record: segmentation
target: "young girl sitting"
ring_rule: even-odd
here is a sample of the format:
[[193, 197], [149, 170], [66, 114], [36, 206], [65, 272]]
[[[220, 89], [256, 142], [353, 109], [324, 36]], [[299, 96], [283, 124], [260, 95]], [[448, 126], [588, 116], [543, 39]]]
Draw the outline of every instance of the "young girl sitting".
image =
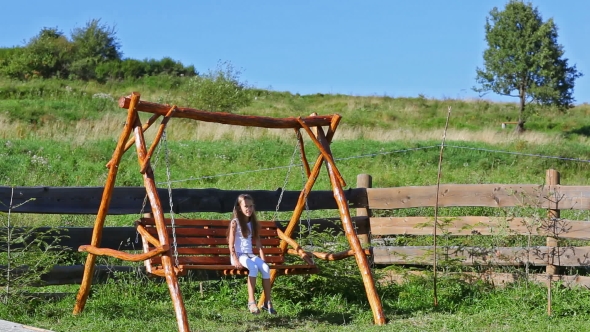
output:
[[[266, 302], [261, 308], [271, 314], [276, 314], [271, 301], [271, 294], [270, 271], [269, 266], [264, 262], [265, 258], [259, 235], [260, 226], [256, 217], [253, 198], [247, 194], [240, 194], [236, 200], [233, 211], [233, 216], [228, 229], [228, 244], [230, 252], [231, 264], [238, 269], [247, 268], [250, 274], [247, 279], [248, 299], [248, 308], [251, 314], [256, 314], [260, 313], [255, 301], [255, 296], [256, 278], [259, 272], [262, 276], [263, 289]], [[259, 251], [259, 257], [253, 253], [253, 239]]]

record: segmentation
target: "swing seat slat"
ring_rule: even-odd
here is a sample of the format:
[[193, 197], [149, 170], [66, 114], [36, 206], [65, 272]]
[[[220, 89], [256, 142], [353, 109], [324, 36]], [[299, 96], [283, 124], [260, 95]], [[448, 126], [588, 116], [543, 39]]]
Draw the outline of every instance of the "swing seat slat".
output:
[[[230, 220], [187, 219], [183, 218], [174, 219], [174, 228], [171, 219], [165, 217], [166, 232], [168, 236], [170, 248], [169, 253], [177, 265], [176, 270], [177, 274], [181, 275], [191, 270], [215, 270], [224, 275], [248, 275], [248, 269], [236, 269], [230, 262], [230, 255], [226, 235]], [[260, 221], [260, 236], [265, 255], [265, 259], [271, 269], [277, 270], [277, 275], [305, 274], [319, 273], [316, 265], [308, 264], [285, 264], [285, 254], [280, 247], [279, 229], [274, 221]], [[145, 232], [141, 232], [144, 252], [153, 250], [153, 241], [148, 241], [149, 237], [158, 238], [158, 232], [153, 218], [140, 218], [135, 224]], [[161, 262], [161, 256], [156, 256], [144, 261], [148, 272], [160, 276], [165, 276]], [[257, 254], [259, 249], [255, 248], [253, 253]]]

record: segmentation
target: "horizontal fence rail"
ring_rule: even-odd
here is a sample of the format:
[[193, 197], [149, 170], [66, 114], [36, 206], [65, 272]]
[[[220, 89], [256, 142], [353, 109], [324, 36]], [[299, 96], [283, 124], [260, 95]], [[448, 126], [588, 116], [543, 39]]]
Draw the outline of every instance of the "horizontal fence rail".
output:
[[[440, 184], [438, 207], [459, 207], [463, 206], [476, 207], [534, 207], [550, 209], [567, 209], [590, 210], [590, 186], [574, 186], [552, 185], [543, 186], [527, 184]], [[418, 207], [435, 207], [437, 193], [436, 186], [413, 187], [379, 188], [373, 188], [367, 189], [368, 205], [371, 209], [398, 209]]]
[[[590, 246], [561, 246], [561, 239], [590, 240], [590, 221], [559, 218], [559, 210], [590, 210], [590, 186], [570, 186], [548, 181], [546, 185], [522, 184], [442, 184], [437, 192], [436, 186], [412, 186], [388, 188], [371, 188], [371, 179], [360, 181], [360, 174], [356, 187], [344, 191], [350, 208], [356, 208], [357, 216], [353, 218], [359, 238], [365, 247], [371, 247], [375, 265], [433, 265], [435, 250], [438, 260], [452, 264], [478, 266], [546, 266], [548, 272], [555, 267], [590, 267]], [[547, 238], [547, 245], [520, 247], [437, 246], [392, 246], [390, 240], [400, 236], [432, 236], [434, 232], [435, 218], [426, 216], [398, 217], [381, 215], [395, 215], [396, 210], [411, 208], [434, 207], [438, 196], [439, 207], [477, 207], [502, 208], [531, 208], [548, 210], [539, 216], [502, 216], [503, 211], [494, 216], [480, 216], [468, 215], [437, 218], [437, 236], [534, 236]], [[0, 211], [15, 213], [65, 214], [96, 214], [102, 197], [103, 187], [0, 187]], [[204, 212], [228, 213], [232, 211], [237, 196], [243, 192], [254, 196], [258, 211], [275, 211], [281, 192], [280, 188], [274, 191], [252, 190], [224, 190], [211, 188], [207, 189], [172, 189], [172, 200], [175, 213]], [[118, 187], [114, 189], [108, 213], [113, 215], [138, 214], [142, 208], [146, 192], [144, 187]], [[141, 250], [141, 242], [134, 227], [104, 227], [101, 247], [119, 250]], [[53, 233], [60, 237], [58, 245], [75, 250], [80, 246], [90, 243], [92, 227], [58, 227]], [[312, 191], [308, 197], [309, 210], [334, 210], [338, 208], [332, 191]], [[340, 218], [310, 219], [310, 224], [320, 230], [342, 231]], [[293, 211], [300, 195], [300, 191], [285, 191], [278, 211]], [[54, 272], [67, 271], [68, 275], [62, 280], [77, 280], [78, 268], [55, 267]], [[168, 189], [158, 189], [163, 211], [170, 210]], [[390, 210], [377, 216], [371, 216], [376, 210]], [[287, 221], [279, 221], [280, 228], [284, 229]], [[50, 229], [41, 227], [37, 230], [42, 233]], [[0, 240], [0, 252], [6, 247]], [[585, 282], [590, 285], [589, 276]]]
[[[496, 247], [492, 248], [448, 246], [441, 246], [436, 249], [438, 259], [463, 265], [498, 266], [524, 266], [528, 264], [534, 266], [544, 266], [551, 264], [562, 266], [590, 266], [590, 247], [560, 247], [558, 252], [554, 252], [554, 248], [545, 246], [519, 247]], [[433, 265], [434, 247], [430, 246], [383, 246], [373, 248], [374, 262], [380, 264]]]
[[[13, 202], [11, 212], [16, 213], [65, 214], [96, 214], [102, 197], [103, 187], [0, 187], [0, 212], [8, 212], [10, 202]], [[224, 190], [212, 189], [172, 189], [174, 213], [209, 212], [227, 213], [232, 211], [236, 199], [239, 194], [247, 193], [253, 196], [258, 211], [275, 211], [281, 192], [280, 188], [274, 191], [254, 190]], [[108, 214], [116, 215], [138, 214], [142, 209], [146, 193], [145, 187], [115, 187], [113, 192]], [[312, 191], [308, 196], [308, 205], [310, 210], [337, 209], [332, 191]], [[353, 207], [360, 205], [366, 205], [366, 190], [362, 188], [351, 188], [344, 192], [347, 199]], [[300, 191], [285, 191], [278, 211], [291, 211], [295, 208]], [[158, 194], [164, 211], [170, 211], [168, 190], [160, 188]]]
[[[533, 218], [511, 217], [458, 216], [456, 217], [439, 217], [438, 235], [449, 234], [453, 236], [486, 235], [507, 236], [511, 235], [556, 236], [566, 239], [590, 240], [590, 222], [585, 221], [561, 219], [555, 221], [547, 220], [541, 220]], [[371, 234], [375, 236], [382, 236], [394, 234], [399, 235], [434, 235], [434, 217], [372, 217], [370, 220]]]

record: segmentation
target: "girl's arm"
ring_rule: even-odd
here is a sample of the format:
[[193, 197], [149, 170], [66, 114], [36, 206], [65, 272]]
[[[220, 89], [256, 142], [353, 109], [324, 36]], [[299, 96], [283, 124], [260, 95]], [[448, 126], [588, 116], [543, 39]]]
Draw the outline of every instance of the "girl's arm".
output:
[[232, 259], [235, 264], [233, 265], [238, 269], [242, 269], [243, 267], [239, 261], [235, 248], [234, 244], [235, 242], [236, 222], [237, 221], [233, 220], [230, 223], [230, 229], [228, 239], [228, 246]]
[[261, 244], [260, 236], [258, 236], [256, 240], [256, 245], [259, 249], [259, 253], [260, 257], [263, 261], [265, 260], [265, 256], [263, 250], [263, 248]]

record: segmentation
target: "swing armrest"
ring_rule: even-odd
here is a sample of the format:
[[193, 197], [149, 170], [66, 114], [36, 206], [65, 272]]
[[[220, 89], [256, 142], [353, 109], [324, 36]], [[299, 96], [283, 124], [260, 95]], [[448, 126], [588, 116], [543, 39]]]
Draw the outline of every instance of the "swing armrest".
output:
[[305, 251], [301, 247], [296, 241], [289, 237], [285, 234], [278, 228], [277, 229], [277, 234], [280, 239], [286, 242], [294, 249], [287, 250], [290, 254], [292, 250], [294, 255], [295, 254], [299, 255], [306, 263], [311, 265], [315, 265], [312, 259], [309, 254]]
[[113, 257], [127, 261], [137, 262], [146, 260], [152, 258], [168, 251], [169, 247], [168, 245], [162, 246], [157, 247], [150, 251], [145, 253], [139, 254], [132, 254], [124, 252], [117, 250], [106, 248], [99, 248], [95, 246], [89, 245], [81, 245], [78, 250], [80, 252], [87, 252], [94, 255], [101, 256], [108, 256]]
[[[346, 251], [345, 251], [333, 253], [313, 252], [309, 253], [317, 258], [328, 261], [334, 261], [344, 259], [355, 255], [353, 250], [348, 250]], [[368, 248], [370, 249], [363, 249], [364, 254], [368, 256], [372, 256], [372, 249]], [[297, 254], [297, 253], [294, 249], [289, 249], [288, 252], [290, 254]]]

